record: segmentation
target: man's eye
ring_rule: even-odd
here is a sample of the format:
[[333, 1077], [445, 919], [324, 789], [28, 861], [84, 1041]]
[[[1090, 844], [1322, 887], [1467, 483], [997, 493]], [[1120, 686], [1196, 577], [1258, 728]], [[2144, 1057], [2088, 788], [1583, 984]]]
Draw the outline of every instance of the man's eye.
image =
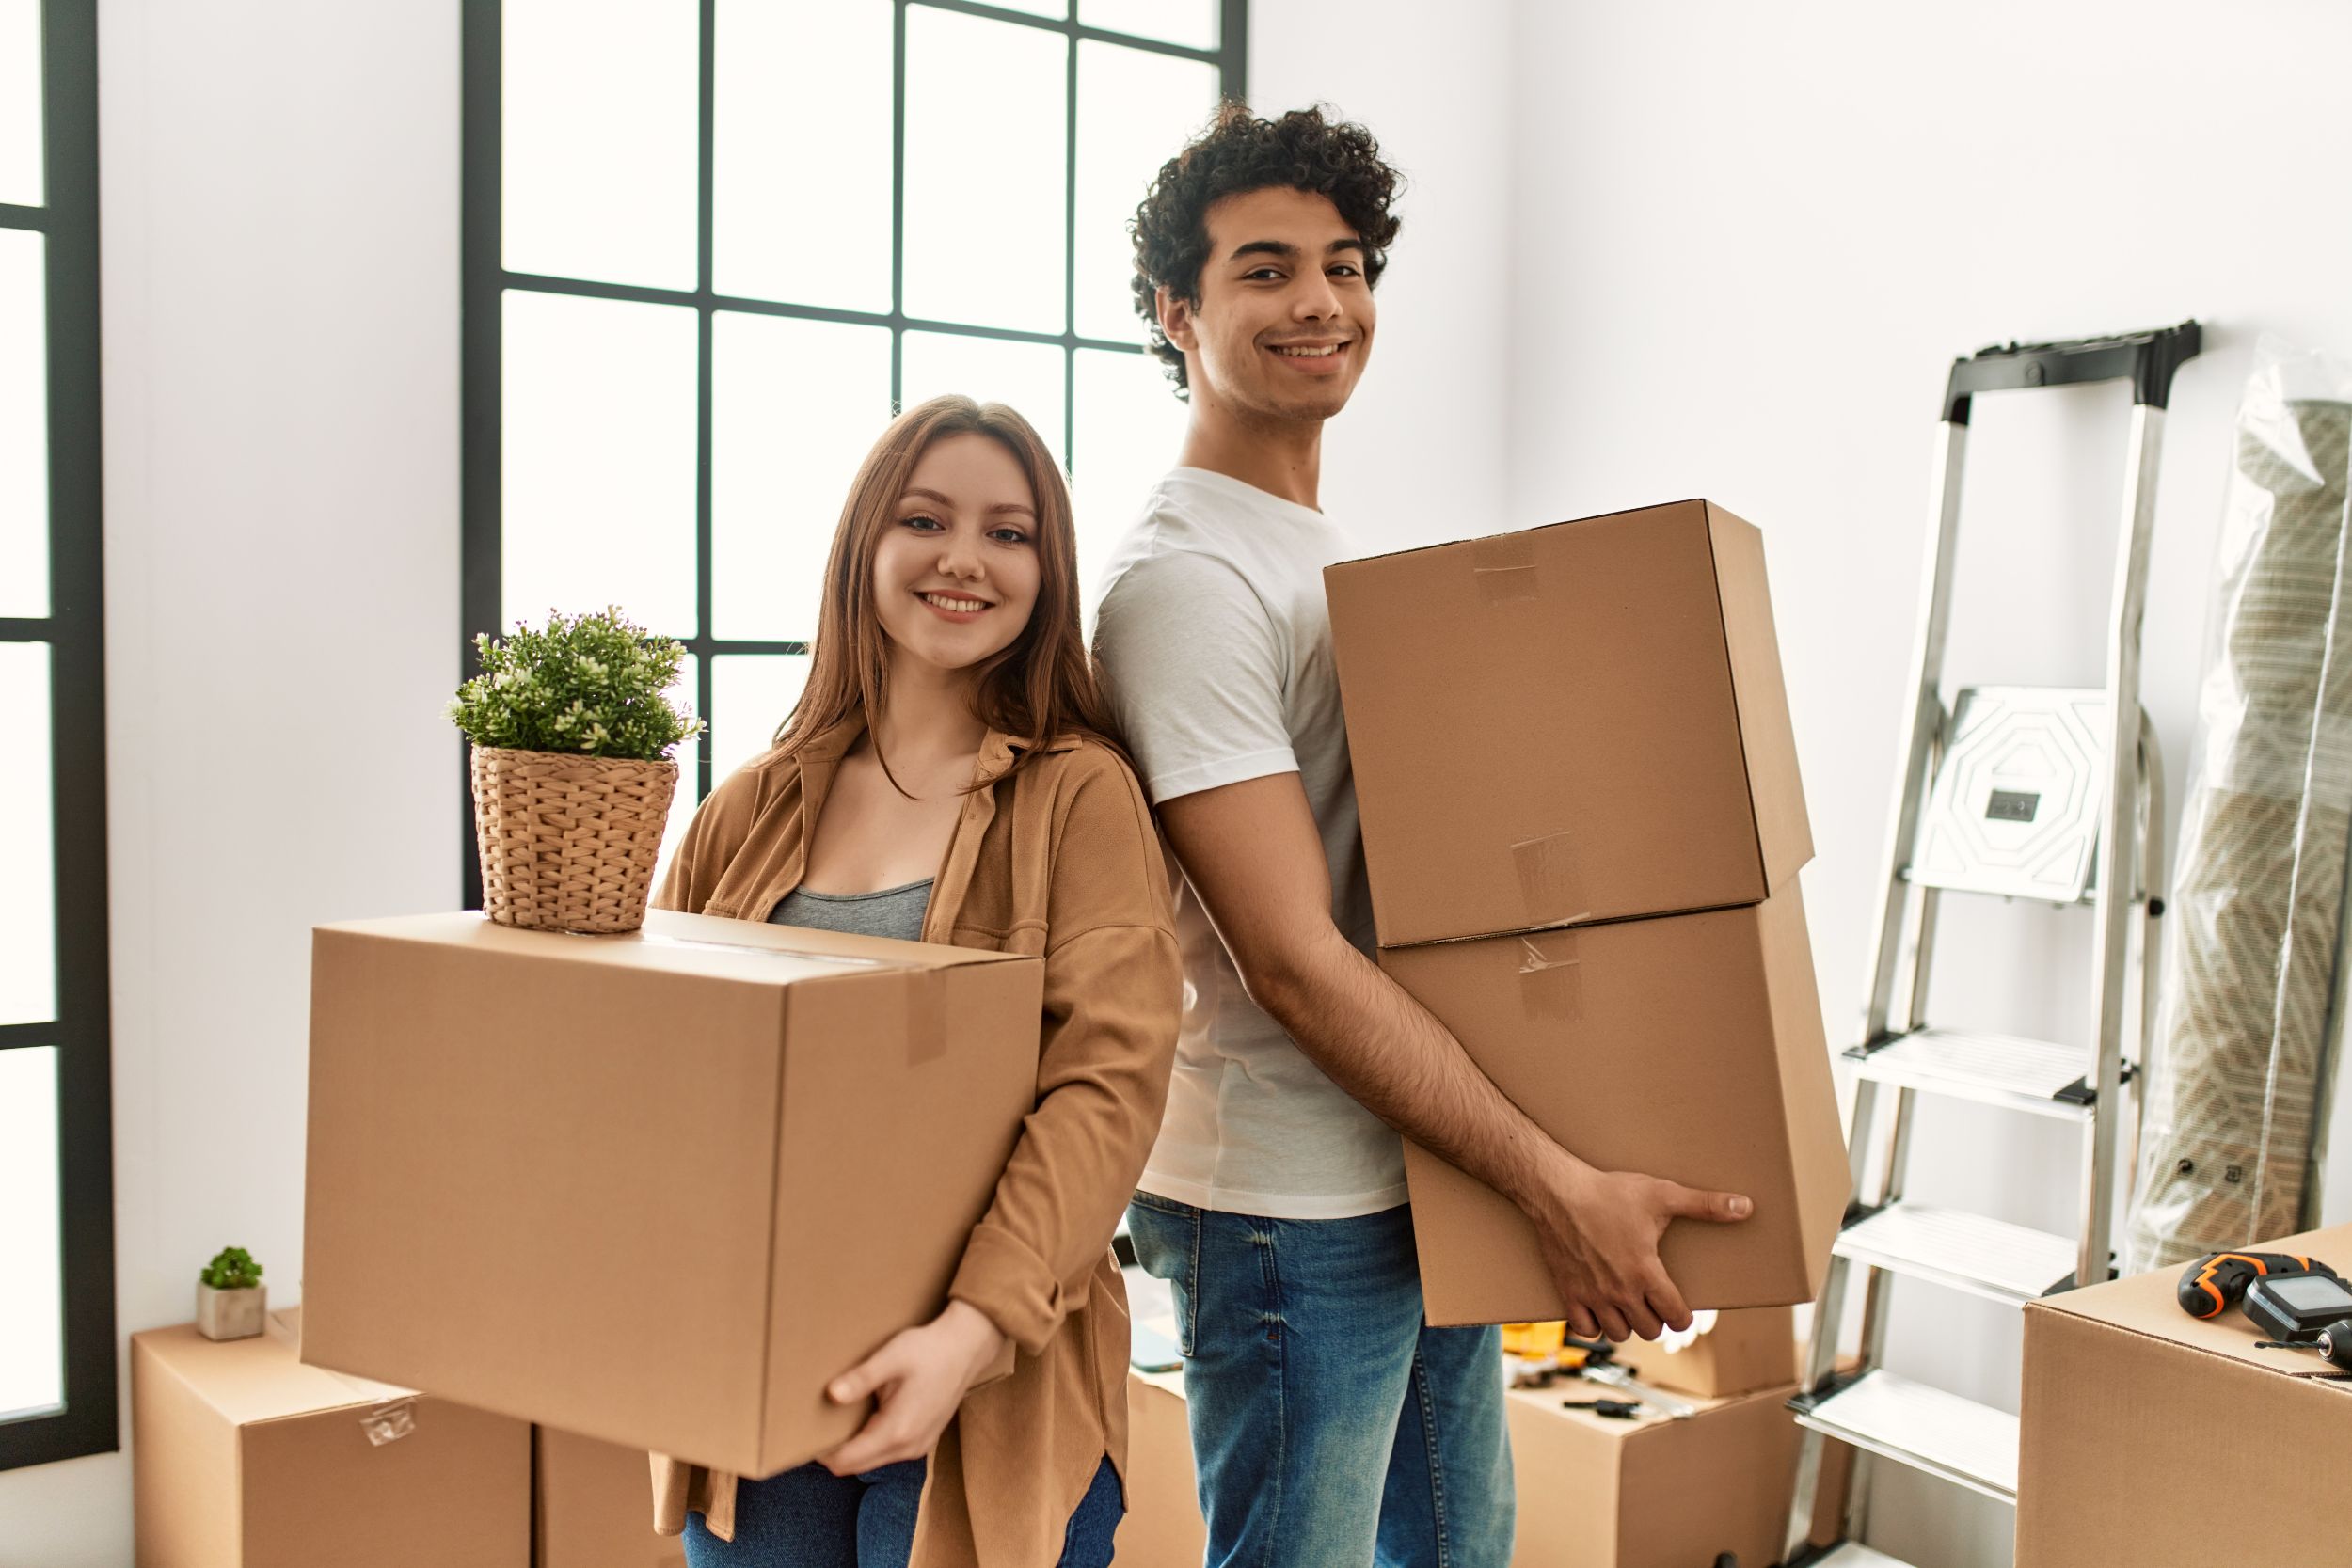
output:
[[1253, 270], [1246, 276], [1248, 279], [1271, 278], [1279, 278], [1281, 275], [1278, 269], [1267, 267]]

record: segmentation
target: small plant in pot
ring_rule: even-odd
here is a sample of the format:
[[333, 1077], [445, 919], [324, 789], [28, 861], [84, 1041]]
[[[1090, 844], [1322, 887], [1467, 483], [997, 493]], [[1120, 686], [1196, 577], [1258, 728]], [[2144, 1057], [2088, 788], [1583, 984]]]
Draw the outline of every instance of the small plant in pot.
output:
[[472, 743], [470, 774], [485, 911], [493, 921], [516, 927], [601, 933], [630, 931], [642, 926], [655, 863], [678, 775], [669, 752], [705, 727], [668, 698], [686, 650], [674, 640], [651, 637], [614, 608], [576, 617], [551, 611], [543, 628], [522, 625], [505, 639], [475, 638], [481, 673], [462, 685], [447, 713]]
[[263, 1332], [266, 1313], [266, 1289], [262, 1283], [262, 1266], [243, 1247], [228, 1247], [220, 1251], [199, 1274], [197, 1323], [199, 1333], [214, 1340], [228, 1340], [259, 1336]]

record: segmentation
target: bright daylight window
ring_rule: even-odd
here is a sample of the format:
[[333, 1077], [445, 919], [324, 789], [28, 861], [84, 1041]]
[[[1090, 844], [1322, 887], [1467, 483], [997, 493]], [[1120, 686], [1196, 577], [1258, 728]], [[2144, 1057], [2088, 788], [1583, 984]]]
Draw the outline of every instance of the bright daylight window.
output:
[[1242, 84], [1245, 0], [469, 0], [467, 18], [466, 634], [617, 599], [634, 618], [689, 646], [685, 693], [711, 729], [685, 765], [673, 833], [717, 778], [762, 749], [803, 683], [826, 548], [855, 466], [896, 409], [947, 390], [1011, 403], [1041, 431], [1072, 475], [1087, 578], [1178, 446], [1184, 417], [1129, 306], [1127, 220], [1160, 164]]
[[109, 1450], [117, 1447], [106, 951], [103, 644], [101, 604], [95, 0], [0, 0], [0, 730], [11, 747], [0, 775], [0, 1257], [8, 1259], [8, 1284], [0, 1290], [0, 1469]]

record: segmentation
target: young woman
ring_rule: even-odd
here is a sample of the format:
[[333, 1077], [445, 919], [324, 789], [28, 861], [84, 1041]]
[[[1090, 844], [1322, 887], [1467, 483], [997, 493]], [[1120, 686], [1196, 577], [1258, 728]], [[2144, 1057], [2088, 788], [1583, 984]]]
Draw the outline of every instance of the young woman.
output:
[[[943, 396], [904, 413], [886, 431], [856, 478], [833, 542], [810, 680], [771, 751], [727, 778], [698, 810], [656, 902], [670, 909], [1025, 953], [1043, 958], [1044, 993], [1036, 1103], [935, 1320], [899, 1333], [828, 1387], [838, 1402], [878, 1402], [860, 1433], [816, 1462], [766, 1480], [739, 1479], [656, 1456], [656, 1528], [684, 1534], [691, 1568], [1101, 1568], [1121, 1512], [1128, 1329], [1121, 1279], [1107, 1245], [1159, 1124], [1181, 1007], [1180, 963], [1159, 843], [1141, 792], [1111, 734], [1081, 636], [1072, 511], [1064, 483], [1035, 432], [1009, 407]], [[1018, 1352], [1010, 1376], [982, 1381], [1009, 1340]]]

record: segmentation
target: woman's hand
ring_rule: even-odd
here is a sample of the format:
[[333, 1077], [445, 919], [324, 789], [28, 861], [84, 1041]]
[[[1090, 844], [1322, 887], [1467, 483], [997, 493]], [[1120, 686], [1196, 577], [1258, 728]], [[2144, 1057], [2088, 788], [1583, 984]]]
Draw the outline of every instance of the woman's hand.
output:
[[873, 1394], [878, 1407], [861, 1430], [847, 1442], [818, 1457], [818, 1462], [837, 1477], [860, 1474], [891, 1463], [928, 1456], [971, 1386], [997, 1357], [1006, 1337], [983, 1312], [958, 1299], [930, 1323], [897, 1334], [870, 1357], [833, 1381], [826, 1393], [834, 1403], [848, 1405]]

